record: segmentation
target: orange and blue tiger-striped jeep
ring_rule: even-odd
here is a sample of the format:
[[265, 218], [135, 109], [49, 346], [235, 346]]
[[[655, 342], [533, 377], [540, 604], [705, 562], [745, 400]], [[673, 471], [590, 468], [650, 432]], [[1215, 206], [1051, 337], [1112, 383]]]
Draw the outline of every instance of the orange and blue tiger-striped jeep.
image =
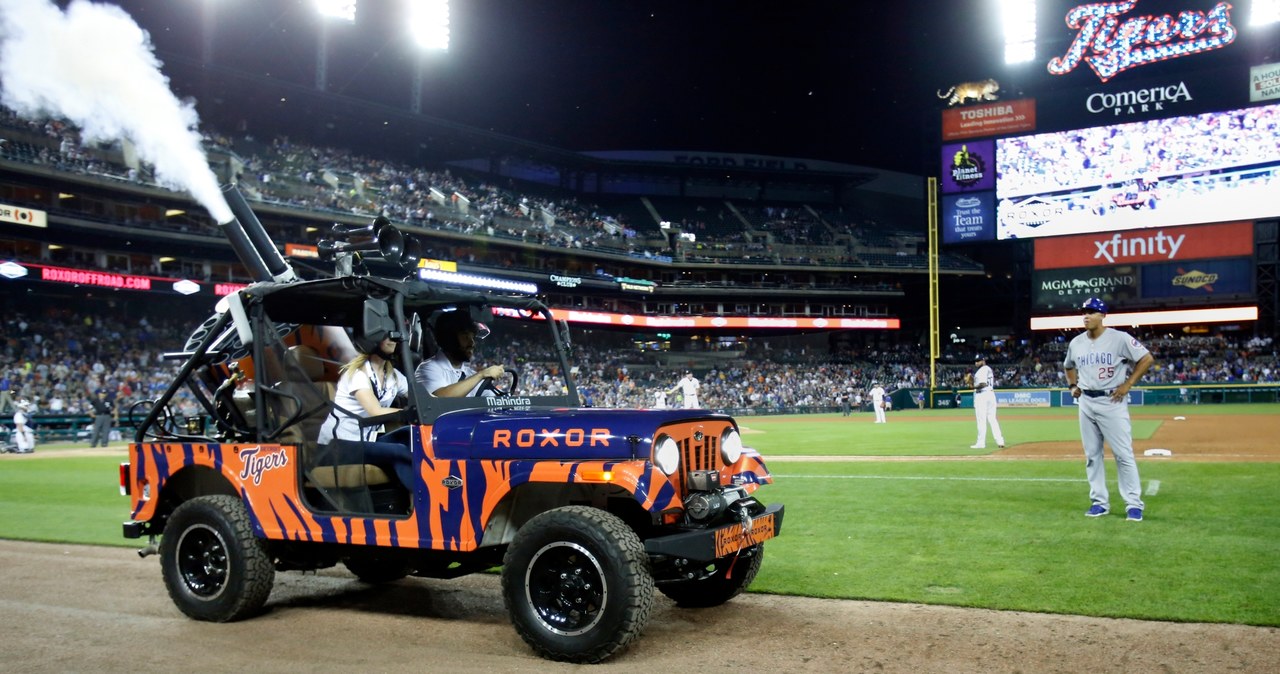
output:
[[[759, 454], [745, 448], [733, 418], [707, 410], [582, 408], [569, 356], [568, 330], [538, 300], [445, 289], [419, 281], [348, 276], [311, 281], [257, 283], [229, 297], [225, 307], [196, 330], [178, 357], [185, 360], [180, 376], [140, 423], [120, 480], [133, 506], [123, 535], [151, 540], [139, 554], [159, 553], [167, 591], [183, 613], [200, 620], [231, 621], [261, 612], [277, 571], [319, 569], [341, 564], [366, 582], [391, 582], [407, 576], [450, 578], [502, 565], [503, 596], [516, 629], [529, 645], [544, 657], [575, 662], [597, 662], [619, 651], [642, 632], [657, 588], [683, 606], [711, 607], [724, 603], [747, 588], [762, 565], [764, 542], [780, 532], [784, 507], [759, 503], [751, 494], [771, 479]], [[410, 459], [412, 481], [405, 485], [383, 456], [365, 456], [358, 442], [319, 443], [321, 424], [341, 412], [331, 397], [342, 365], [353, 353], [352, 338], [378, 341], [388, 336], [401, 342], [393, 359], [411, 384], [399, 412], [360, 420], [362, 427], [385, 426], [378, 442], [399, 444]], [[486, 395], [457, 398], [432, 397], [411, 375], [433, 348], [425, 325], [447, 309], [506, 325], [504, 336], [522, 345], [523, 361], [509, 381], [492, 382]], [[182, 389], [204, 412], [178, 416], [172, 400]]]

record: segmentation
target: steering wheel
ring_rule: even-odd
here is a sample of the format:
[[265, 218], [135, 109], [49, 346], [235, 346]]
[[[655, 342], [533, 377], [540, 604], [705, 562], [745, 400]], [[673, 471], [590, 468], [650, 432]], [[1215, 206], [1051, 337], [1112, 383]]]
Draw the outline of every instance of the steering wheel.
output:
[[507, 388], [500, 388], [494, 378], [484, 378], [478, 388], [476, 395], [483, 396], [490, 392], [497, 397], [509, 397], [516, 392], [519, 379], [519, 374], [517, 370], [513, 369], [506, 369], [505, 374], [511, 375], [511, 381]]

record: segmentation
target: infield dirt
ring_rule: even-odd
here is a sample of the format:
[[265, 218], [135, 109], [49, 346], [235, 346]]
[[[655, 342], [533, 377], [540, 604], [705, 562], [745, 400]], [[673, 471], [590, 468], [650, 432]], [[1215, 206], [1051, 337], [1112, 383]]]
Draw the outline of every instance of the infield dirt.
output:
[[[280, 574], [264, 615], [230, 625], [195, 622], [181, 615], [164, 592], [156, 558], [141, 560], [129, 549], [0, 541], [0, 628], [4, 635], [4, 670], [19, 672], [107, 671], [112, 672], [557, 672], [580, 671], [584, 668], [539, 660], [522, 642], [508, 622], [495, 575], [477, 575], [450, 581], [410, 579], [372, 588], [339, 571]], [[1167, 623], [889, 603], [747, 594], [716, 610], [686, 610], [659, 596], [646, 634], [621, 655], [591, 670], [605, 672], [739, 672], [751, 669], [786, 672], [1014, 673], [1012, 672], [1280, 672], [1280, 629], [1232, 625]]]

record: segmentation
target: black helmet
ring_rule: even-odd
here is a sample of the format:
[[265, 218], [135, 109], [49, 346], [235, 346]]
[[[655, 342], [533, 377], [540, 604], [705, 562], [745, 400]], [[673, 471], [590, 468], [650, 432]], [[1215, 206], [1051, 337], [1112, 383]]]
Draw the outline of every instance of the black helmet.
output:
[[464, 332], [473, 332], [479, 340], [487, 337], [490, 331], [486, 325], [473, 319], [469, 310], [464, 307], [452, 310], [446, 310], [439, 313], [435, 318], [432, 325], [432, 331], [438, 342], [442, 343], [446, 340], [452, 339], [454, 335]]
[[436, 336], [457, 334], [470, 329], [473, 334], [476, 329], [475, 321], [471, 321], [471, 312], [466, 310], [440, 311], [440, 315], [435, 317], [435, 324], [431, 325], [431, 330]]
[[[351, 341], [358, 352], [367, 355], [371, 355], [379, 352], [379, 345], [388, 335], [383, 334], [380, 338], [375, 338], [358, 334], [352, 334]], [[394, 334], [390, 335], [396, 342], [398, 347], [400, 341]]]

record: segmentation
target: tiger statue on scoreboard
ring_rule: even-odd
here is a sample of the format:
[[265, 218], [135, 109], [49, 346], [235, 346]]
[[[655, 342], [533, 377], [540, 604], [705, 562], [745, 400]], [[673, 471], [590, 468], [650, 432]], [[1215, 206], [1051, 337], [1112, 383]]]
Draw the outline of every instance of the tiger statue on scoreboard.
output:
[[999, 98], [997, 93], [1001, 87], [996, 79], [987, 79], [982, 81], [958, 83], [945, 92], [936, 92], [939, 99], [949, 99], [947, 105], [951, 107], [969, 101], [993, 101]]

